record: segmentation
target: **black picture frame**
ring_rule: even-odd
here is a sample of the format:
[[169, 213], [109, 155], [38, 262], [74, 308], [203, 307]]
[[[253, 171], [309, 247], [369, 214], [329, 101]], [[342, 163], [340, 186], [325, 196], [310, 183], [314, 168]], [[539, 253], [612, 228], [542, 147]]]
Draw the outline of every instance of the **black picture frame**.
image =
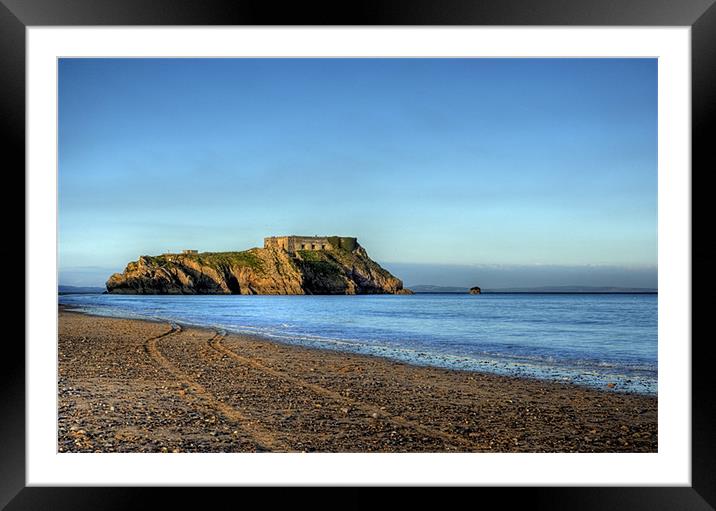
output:
[[[24, 175], [25, 150], [25, 29], [32, 26], [127, 25], [452, 25], [691, 26], [692, 119], [692, 176], [716, 168], [711, 134], [716, 123], [716, 0], [685, 0], [670, 2], [655, 0], [440, 0], [372, 0], [346, 4], [339, 2], [296, 2], [278, 6], [268, 1], [192, 0], [0, 0], [0, 117], [6, 144], [4, 152], [5, 174]], [[554, 509], [664, 509], [703, 510], [716, 507], [716, 425], [714, 421], [714, 373], [709, 352], [710, 337], [692, 338], [692, 487], [480, 488], [480, 492], [511, 502], [517, 497], [532, 506]], [[17, 353], [7, 359], [0, 374], [0, 507], [10, 510], [41, 509], [125, 509], [145, 506], [158, 491], [167, 506], [171, 500], [183, 507], [206, 506], [207, 498], [185, 488], [133, 488], [25, 487], [25, 391], [24, 348], [16, 345]], [[367, 489], [351, 488], [351, 496], [332, 503], [341, 507], [361, 507], [374, 503]], [[272, 504], [284, 503], [282, 499], [295, 499], [294, 492], [271, 492]], [[6, 218], [17, 218], [17, 206], [4, 205]], [[214, 498], [226, 497], [226, 490], [210, 489]], [[242, 498], [249, 499], [249, 489], [243, 488]], [[33, 269], [25, 267], [25, 275]]]

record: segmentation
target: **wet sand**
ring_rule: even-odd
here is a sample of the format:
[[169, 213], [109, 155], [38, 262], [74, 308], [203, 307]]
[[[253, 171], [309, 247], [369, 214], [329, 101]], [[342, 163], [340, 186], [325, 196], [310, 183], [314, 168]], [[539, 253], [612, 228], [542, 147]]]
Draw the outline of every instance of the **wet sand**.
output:
[[537, 380], [415, 366], [374, 357], [291, 346], [253, 337], [153, 322], [99, 317], [59, 310], [58, 452], [577, 452], [657, 452], [657, 398]]

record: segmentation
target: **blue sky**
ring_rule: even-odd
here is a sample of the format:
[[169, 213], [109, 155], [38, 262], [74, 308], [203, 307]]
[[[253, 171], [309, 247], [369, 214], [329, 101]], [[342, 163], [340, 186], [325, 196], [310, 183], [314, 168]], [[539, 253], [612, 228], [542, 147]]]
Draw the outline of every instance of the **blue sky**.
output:
[[[651, 59], [62, 59], [59, 63], [59, 244], [60, 284], [101, 285], [108, 276], [139, 256], [189, 248], [210, 251], [234, 250], [260, 246], [265, 235], [330, 234], [357, 236], [372, 257], [390, 268], [410, 268], [410, 284], [458, 285], [461, 268], [487, 267], [533, 269], [537, 276], [545, 267], [566, 269], [557, 279], [552, 271], [538, 285], [582, 285], [583, 273], [599, 267], [601, 277], [589, 285], [621, 285], [633, 271], [644, 287], [656, 287], [657, 239], [657, 60]], [[452, 267], [452, 277], [442, 279], [436, 268]]]

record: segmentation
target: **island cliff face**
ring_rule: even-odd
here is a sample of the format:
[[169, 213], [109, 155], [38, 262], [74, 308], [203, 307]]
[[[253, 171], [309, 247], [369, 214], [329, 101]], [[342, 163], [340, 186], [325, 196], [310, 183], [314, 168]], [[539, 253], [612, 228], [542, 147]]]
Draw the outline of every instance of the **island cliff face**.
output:
[[365, 250], [356, 242], [349, 249], [324, 244], [320, 246], [326, 250], [286, 250], [273, 243], [266, 243], [265, 248], [254, 248], [240, 252], [198, 253], [191, 251], [181, 254], [166, 254], [159, 256], [142, 256], [136, 261], [129, 263], [123, 273], [114, 273], [105, 284], [109, 293], [122, 294], [245, 294], [295, 295], [314, 294], [413, 294], [410, 290], [403, 288], [402, 282], [369, 258]]

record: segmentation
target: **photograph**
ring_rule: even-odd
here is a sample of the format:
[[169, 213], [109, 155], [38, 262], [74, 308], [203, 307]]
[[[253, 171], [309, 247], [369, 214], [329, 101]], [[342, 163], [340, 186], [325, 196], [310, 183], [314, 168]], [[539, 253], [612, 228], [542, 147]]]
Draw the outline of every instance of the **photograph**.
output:
[[659, 59], [642, 57], [514, 58], [450, 57], [199, 58], [97, 57], [57, 58], [57, 455], [100, 453], [659, 453], [659, 86]]
[[160, 492], [168, 504], [196, 508], [215, 488], [346, 487], [348, 508], [374, 504], [371, 487], [459, 487], [524, 499], [529, 507], [556, 509], [712, 509], [714, 501], [713, 374], [708, 339], [693, 333], [693, 312], [703, 302], [692, 294], [692, 176], [712, 166], [714, 0], [686, 0], [677, 6], [629, 0], [615, 6], [580, 0], [569, 4], [484, 2], [429, 8], [386, 0], [382, 8], [357, 4], [352, 14], [311, 10], [242, 9], [234, 2], [129, 4], [0, 0], [1, 107], [7, 130], [7, 154], [25, 170], [25, 342], [9, 343], [3, 381], [0, 488], [0, 509], [128, 509]]

